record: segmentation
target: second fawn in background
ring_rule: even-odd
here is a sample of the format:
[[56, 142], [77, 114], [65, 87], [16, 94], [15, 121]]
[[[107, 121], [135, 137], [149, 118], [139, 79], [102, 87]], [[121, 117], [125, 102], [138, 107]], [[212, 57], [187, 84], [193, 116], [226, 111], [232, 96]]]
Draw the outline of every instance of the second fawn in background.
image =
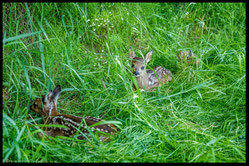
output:
[[[137, 57], [134, 51], [131, 51], [131, 46], [129, 49], [129, 58], [133, 60], [132, 61], [133, 74], [136, 78], [137, 82], [139, 88], [143, 90], [155, 90], [154, 86], [155, 87], [159, 87], [161, 82], [163, 85], [164, 83], [172, 80], [172, 76], [171, 71], [160, 66], [153, 67], [153, 70], [147, 69], [146, 70], [147, 63], [151, 60], [153, 51], [151, 50], [146, 54], [145, 58]], [[134, 88], [136, 87], [134, 86], [133, 86]], [[153, 71], [154, 69], [154, 73]]]
[[184, 51], [179, 51], [179, 53], [177, 55], [178, 61], [181, 62], [189, 64], [194, 64], [198, 65], [200, 61], [201, 60], [197, 58], [191, 50], [187, 51], [188, 50], [182, 50]]

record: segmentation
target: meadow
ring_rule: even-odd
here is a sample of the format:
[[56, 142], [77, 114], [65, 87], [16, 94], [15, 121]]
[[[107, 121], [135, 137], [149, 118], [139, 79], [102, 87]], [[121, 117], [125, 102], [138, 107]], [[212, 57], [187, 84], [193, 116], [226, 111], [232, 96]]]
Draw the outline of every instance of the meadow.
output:
[[[2, 162], [9, 162], [119, 162], [124, 163], [143, 162], [190, 163], [202, 162], [217, 163], [246, 162], [246, 144], [246, 48], [245, 3], [2, 3], [3, 32], [2, 47], [2, 96], [3, 102], [2, 111]], [[58, 102], [58, 108], [65, 114], [70, 114], [78, 116], [93, 116], [113, 121], [120, 130], [117, 135], [108, 142], [101, 142], [94, 138], [90, 141], [80, 141], [75, 138], [51, 137], [47, 139], [40, 139], [36, 134], [42, 130], [36, 125], [42, 122], [41, 117], [28, 109], [35, 98], [45, 94], [57, 85], [61, 85], [62, 92]], [[152, 59], [148, 67], [159, 65], [169, 69], [172, 73], [173, 77], [172, 81], [158, 88], [153, 92], [132, 91], [132, 84], [135, 80], [131, 70], [131, 64], [128, 54], [130, 45], [139, 57], [145, 55], [149, 50], [153, 49]], [[176, 55], [180, 50], [192, 50], [201, 62], [197, 65], [189, 65], [178, 61]]]

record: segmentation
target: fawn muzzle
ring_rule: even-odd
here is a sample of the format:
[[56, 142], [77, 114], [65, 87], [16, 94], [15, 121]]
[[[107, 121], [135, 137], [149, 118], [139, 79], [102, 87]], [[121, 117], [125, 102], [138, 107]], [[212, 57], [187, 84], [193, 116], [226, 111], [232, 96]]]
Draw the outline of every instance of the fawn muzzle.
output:
[[139, 76], [141, 74], [137, 71], [134, 71], [133, 74], [135, 76]]

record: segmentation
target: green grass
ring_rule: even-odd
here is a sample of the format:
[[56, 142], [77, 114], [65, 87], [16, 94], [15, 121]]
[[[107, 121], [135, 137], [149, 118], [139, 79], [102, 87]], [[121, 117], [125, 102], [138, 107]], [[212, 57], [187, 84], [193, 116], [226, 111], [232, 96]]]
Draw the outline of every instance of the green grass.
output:
[[[245, 85], [246, 71], [245, 57], [246, 53], [245, 39], [245, 3], [31, 3], [3, 3], [3, 140], [3, 162], [168, 162], [172, 163], [185, 162], [245, 162], [246, 112], [246, 89]], [[35, 98], [45, 94], [50, 88], [54, 88], [58, 84], [62, 86], [62, 93], [57, 106], [66, 114], [71, 114], [79, 116], [94, 116], [121, 122], [119, 134], [110, 141], [102, 143], [95, 139], [88, 142], [75, 140], [74, 138], [53, 138], [42, 140], [38, 138], [37, 133], [41, 131], [34, 123], [40, 124], [43, 120], [28, 108]], [[149, 67], [160, 65], [172, 71], [173, 81], [159, 88], [154, 92], [132, 91], [132, 74], [130, 70], [130, 62], [127, 55], [130, 45], [134, 49], [138, 56], [144, 55], [153, 48], [153, 54]], [[176, 54], [180, 50], [189, 50], [190, 48], [201, 61], [198, 66], [181, 64], [177, 60]], [[106, 89], [102, 84], [103, 79]]]

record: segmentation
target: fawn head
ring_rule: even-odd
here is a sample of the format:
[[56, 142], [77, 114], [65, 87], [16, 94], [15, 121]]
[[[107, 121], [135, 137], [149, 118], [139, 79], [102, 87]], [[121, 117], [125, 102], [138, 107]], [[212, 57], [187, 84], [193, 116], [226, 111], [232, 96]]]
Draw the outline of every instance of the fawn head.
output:
[[133, 75], [136, 77], [144, 76], [146, 73], [146, 67], [147, 63], [151, 60], [152, 56], [152, 54], [153, 50], [151, 50], [146, 54], [145, 58], [137, 57], [136, 56], [135, 52], [133, 51], [131, 51], [131, 47], [130, 46], [129, 53], [129, 58], [132, 59], [132, 65], [133, 71]]
[[57, 112], [57, 101], [59, 97], [61, 92], [61, 88], [60, 85], [56, 85], [58, 86], [52, 91], [51, 89], [44, 97], [44, 95], [40, 98], [35, 99], [34, 103], [30, 106], [30, 109], [35, 112], [45, 117], [45, 116], [49, 116], [49, 117], [53, 116], [53, 113], [56, 112]]

